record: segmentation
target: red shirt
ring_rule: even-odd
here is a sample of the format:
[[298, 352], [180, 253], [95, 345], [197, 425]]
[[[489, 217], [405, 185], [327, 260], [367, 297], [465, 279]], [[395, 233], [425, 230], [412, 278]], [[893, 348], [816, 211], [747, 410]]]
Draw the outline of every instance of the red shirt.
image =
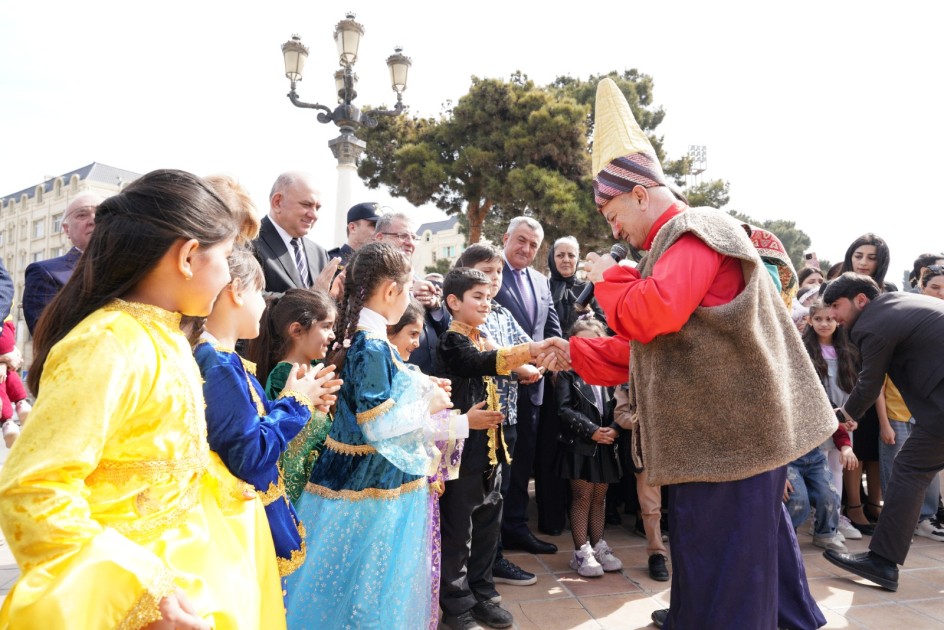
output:
[[[650, 277], [642, 278], [636, 269], [615, 265], [604, 273], [604, 282], [595, 285], [595, 297], [606, 314], [608, 326], [618, 335], [612, 338], [590, 339], [571, 337], [570, 348], [573, 369], [590, 384], [614, 385], [626, 382], [628, 378], [629, 354], [629, 339], [647, 343], [659, 335], [679, 332], [698, 306], [710, 307], [728, 303], [744, 289], [745, 283], [740, 261], [717, 252], [691, 233], [687, 233], [670, 246], [653, 266]], [[677, 203], [665, 211], [653, 225], [643, 246], [648, 251], [660, 229], [671, 219], [684, 211], [685, 206]]]

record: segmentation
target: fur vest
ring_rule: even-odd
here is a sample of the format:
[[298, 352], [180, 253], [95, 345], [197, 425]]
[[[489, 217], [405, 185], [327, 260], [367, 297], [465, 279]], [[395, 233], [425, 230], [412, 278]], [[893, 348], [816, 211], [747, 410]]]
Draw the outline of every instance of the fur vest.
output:
[[650, 251], [638, 266], [642, 278], [649, 277], [658, 258], [684, 234], [690, 232], [719, 253], [741, 260], [746, 287], [730, 303], [713, 307], [698, 307], [679, 332], [657, 337], [647, 344], [631, 341], [631, 402], [639, 425], [633, 440], [633, 456], [637, 466], [645, 465], [652, 485], [692, 482], [721, 482], [743, 479], [783, 466], [823, 443], [837, 428], [836, 418], [795, 327], [756, 250], [736, 219], [712, 208], [692, 208], [668, 221], [657, 234]]

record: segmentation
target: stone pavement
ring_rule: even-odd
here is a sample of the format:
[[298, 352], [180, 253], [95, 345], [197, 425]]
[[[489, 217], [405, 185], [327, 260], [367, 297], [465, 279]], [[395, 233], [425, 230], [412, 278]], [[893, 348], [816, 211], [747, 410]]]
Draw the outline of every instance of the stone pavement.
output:
[[[646, 567], [645, 541], [632, 533], [633, 517], [624, 515], [624, 526], [607, 526], [605, 539], [625, 565], [623, 571], [592, 579], [582, 578], [568, 567], [572, 546], [569, 532], [551, 539], [561, 550], [557, 554], [539, 556], [509, 551], [508, 558], [539, 577], [537, 583], [526, 587], [498, 585], [505, 606], [514, 614], [517, 630], [631, 630], [650, 627], [650, 615], [653, 610], [667, 607], [669, 602], [669, 582], [661, 583], [649, 579]], [[811, 589], [827, 619], [828, 629], [909, 630], [944, 629], [944, 543], [916, 537], [906, 564], [901, 570], [899, 590], [895, 593], [882, 590], [831, 565], [822, 556], [822, 550], [812, 545], [807, 526], [802, 526], [799, 538]], [[0, 602], [20, 574], [5, 541], [0, 535]], [[867, 550], [868, 536], [858, 541], [848, 541], [847, 545], [852, 552]], [[6, 458], [6, 449], [0, 444], [0, 466]]]

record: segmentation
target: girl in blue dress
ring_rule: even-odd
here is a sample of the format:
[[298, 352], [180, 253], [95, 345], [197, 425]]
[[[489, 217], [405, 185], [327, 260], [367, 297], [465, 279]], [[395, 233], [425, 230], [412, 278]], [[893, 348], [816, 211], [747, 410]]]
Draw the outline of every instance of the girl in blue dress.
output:
[[[308, 555], [301, 568], [289, 578], [287, 606], [289, 628], [375, 628], [415, 630], [428, 626], [431, 611], [431, 580], [430, 506], [427, 476], [434, 462], [431, 416], [452, 406], [445, 388], [419, 372], [409, 370], [387, 338], [387, 326], [396, 324], [408, 306], [412, 283], [411, 264], [401, 252], [385, 243], [373, 242], [359, 249], [346, 268], [345, 294], [336, 328], [338, 350], [331, 358], [344, 382], [339, 392], [332, 427], [297, 509], [307, 532]], [[454, 426], [440, 428], [460, 434], [465, 417], [450, 417]]]
[[284, 390], [277, 400], [269, 400], [255, 377], [255, 365], [236, 354], [234, 348], [237, 339], [250, 339], [259, 334], [259, 320], [265, 305], [262, 295], [263, 277], [261, 268], [248, 247], [237, 247], [228, 259], [232, 280], [219, 295], [206, 322], [206, 329], [194, 352], [204, 383], [208, 440], [210, 448], [217, 453], [233, 475], [250, 485], [246, 490], [258, 494], [265, 508], [274, 542], [280, 576], [285, 580], [305, 559], [304, 531], [286, 494], [284, 480], [277, 461], [288, 444], [304, 427], [318, 407], [325, 409], [333, 402], [340, 384], [332, 371], [318, 375], [316, 370], [295, 365]]

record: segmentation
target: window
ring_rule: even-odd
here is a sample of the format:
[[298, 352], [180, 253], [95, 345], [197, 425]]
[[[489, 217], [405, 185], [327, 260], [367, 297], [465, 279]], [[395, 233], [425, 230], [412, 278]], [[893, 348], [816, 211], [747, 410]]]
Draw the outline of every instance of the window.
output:
[[431, 252], [432, 256], [432, 261], [434, 264], [437, 260], [437, 253], [435, 249]]
[[64, 255], [64, 246], [58, 246], [51, 249], [50, 254], [50, 258], [55, 258]]
[[53, 215], [52, 219], [53, 223], [53, 233], [56, 234], [61, 233], [62, 229], [62, 224], [64, 213], [60, 213]]
[[446, 246], [442, 248], [443, 252], [443, 258], [452, 258], [456, 256], [456, 245], [449, 245], [451, 246]]
[[37, 252], [33, 252], [31, 258], [31, 262], [38, 262], [44, 260], [43, 252], [41, 251], [35, 251]]
[[34, 239], [42, 238], [45, 234], [45, 218], [37, 219], [38, 220], [33, 221], [32, 234]]

